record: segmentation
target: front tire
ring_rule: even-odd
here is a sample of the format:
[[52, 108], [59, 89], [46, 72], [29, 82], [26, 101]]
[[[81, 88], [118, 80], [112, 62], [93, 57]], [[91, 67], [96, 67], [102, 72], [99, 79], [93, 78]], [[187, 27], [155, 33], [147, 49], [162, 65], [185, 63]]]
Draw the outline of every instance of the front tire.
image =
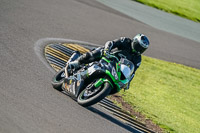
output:
[[[86, 95], [87, 91], [88, 91], [87, 88], [88, 86], [92, 86], [91, 85], [90, 83], [79, 95], [77, 100], [78, 104], [79, 104], [84, 107], [90, 106], [94, 104], [95, 104], [100, 101], [108, 95], [109, 95], [109, 94], [111, 90], [111, 85], [107, 82], [103, 83], [100, 87], [101, 88], [97, 87], [99, 88], [96, 88], [100, 90], [95, 94], [90, 97], [83, 96]], [[93, 86], [94, 88], [94, 84], [92, 84]]]
[[62, 86], [65, 76], [65, 68], [63, 68], [58, 72], [56, 73], [52, 79], [51, 83], [53, 87], [54, 88], [59, 91], [64, 91], [62, 90]]

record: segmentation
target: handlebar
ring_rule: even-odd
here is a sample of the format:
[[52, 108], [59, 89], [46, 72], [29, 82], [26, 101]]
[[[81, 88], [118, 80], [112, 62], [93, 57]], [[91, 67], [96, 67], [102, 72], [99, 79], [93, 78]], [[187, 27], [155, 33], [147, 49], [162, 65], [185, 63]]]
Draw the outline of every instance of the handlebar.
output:
[[108, 58], [113, 58], [117, 60], [118, 63], [119, 61], [119, 59], [115, 56], [109, 53], [107, 53], [105, 57]]

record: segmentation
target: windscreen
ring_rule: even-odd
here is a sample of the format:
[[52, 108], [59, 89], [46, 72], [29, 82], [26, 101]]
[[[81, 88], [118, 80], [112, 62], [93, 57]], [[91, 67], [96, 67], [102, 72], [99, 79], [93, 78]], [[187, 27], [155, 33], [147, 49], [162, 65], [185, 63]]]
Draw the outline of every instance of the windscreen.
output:
[[132, 74], [134, 71], [134, 64], [130, 61], [124, 58], [121, 58], [120, 61], [120, 63], [125, 65], [129, 67], [131, 71], [130, 75], [132, 75]]

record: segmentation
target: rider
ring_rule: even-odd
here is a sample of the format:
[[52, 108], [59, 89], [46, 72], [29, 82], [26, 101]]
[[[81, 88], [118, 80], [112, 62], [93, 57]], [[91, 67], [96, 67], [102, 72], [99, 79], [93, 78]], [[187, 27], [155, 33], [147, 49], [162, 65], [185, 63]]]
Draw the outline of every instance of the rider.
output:
[[[108, 56], [111, 50], [115, 48], [117, 48], [120, 52], [122, 54], [130, 61], [134, 64], [134, 71], [132, 75], [131, 76], [130, 81], [132, 80], [135, 74], [135, 72], [140, 65], [141, 63], [141, 55], [149, 46], [149, 41], [147, 37], [143, 34], [137, 34], [133, 39], [122, 37], [119, 39], [118, 39], [111, 41], [106, 42], [105, 46], [103, 49], [100, 47], [92, 51], [86, 53], [82, 55], [77, 59], [74, 61], [70, 62], [68, 66], [77, 69], [79, 68], [81, 64], [87, 64], [100, 59], [103, 56], [101, 55]], [[129, 89], [129, 85], [128, 84], [127, 89]], [[129, 83], [130, 85], [130, 82]]]

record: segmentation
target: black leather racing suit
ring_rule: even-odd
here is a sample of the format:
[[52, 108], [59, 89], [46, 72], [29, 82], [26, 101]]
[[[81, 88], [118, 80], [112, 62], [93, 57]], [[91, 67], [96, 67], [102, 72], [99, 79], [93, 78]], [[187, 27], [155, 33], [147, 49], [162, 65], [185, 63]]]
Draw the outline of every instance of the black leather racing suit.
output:
[[[104, 50], [108, 52], [109, 52], [113, 49], [117, 48], [120, 52], [122, 54], [129, 60], [133, 62], [135, 68], [133, 74], [131, 76], [130, 81], [132, 80], [138, 67], [140, 66], [141, 62], [141, 55], [133, 54], [131, 46], [132, 40], [130, 38], [120, 37], [122, 38], [111, 41], [108, 41], [105, 45]], [[80, 64], [87, 64], [100, 59], [102, 55], [102, 48], [98, 48], [92, 51], [86, 53], [81, 56], [76, 60], [78, 60]], [[129, 84], [128, 86], [127, 90], [129, 88]], [[130, 85], [130, 82], [129, 83]]]

